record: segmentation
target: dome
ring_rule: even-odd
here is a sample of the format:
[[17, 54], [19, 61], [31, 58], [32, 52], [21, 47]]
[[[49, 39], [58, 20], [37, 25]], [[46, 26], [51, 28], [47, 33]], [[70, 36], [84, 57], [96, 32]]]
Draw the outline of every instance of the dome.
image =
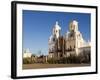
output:
[[74, 21], [70, 22], [69, 26], [69, 30], [72, 31], [78, 31], [78, 22], [76, 20], [72, 20]]
[[72, 23], [74, 25], [78, 25], [78, 22], [75, 20], [73, 20]]
[[58, 23], [58, 21], [56, 21], [56, 23], [54, 27], [56, 30], [61, 30], [61, 28]]

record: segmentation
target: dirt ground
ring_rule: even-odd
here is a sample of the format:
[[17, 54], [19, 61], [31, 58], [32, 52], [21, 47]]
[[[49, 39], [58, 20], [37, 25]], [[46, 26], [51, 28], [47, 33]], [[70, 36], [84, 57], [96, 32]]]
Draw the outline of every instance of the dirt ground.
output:
[[35, 69], [48, 68], [54, 68], [67, 67], [79, 67], [90, 66], [90, 64], [23, 64], [23, 69]]

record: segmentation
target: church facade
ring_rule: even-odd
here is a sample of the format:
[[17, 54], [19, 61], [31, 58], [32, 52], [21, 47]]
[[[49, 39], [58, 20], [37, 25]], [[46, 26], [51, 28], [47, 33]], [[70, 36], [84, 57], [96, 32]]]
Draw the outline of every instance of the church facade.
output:
[[57, 21], [53, 28], [52, 33], [52, 34], [49, 38], [48, 44], [49, 46], [49, 53], [48, 57], [51, 58], [55, 58], [55, 59], [57, 58], [58, 59], [62, 57], [68, 57], [72, 55], [78, 56], [83, 54], [87, 54], [89, 51], [89, 54], [91, 50], [91, 46], [90, 41], [87, 42], [84, 40], [82, 35], [78, 28], [79, 26], [78, 27], [78, 22], [75, 20], [71, 21], [69, 24], [69, 28], [67, 32], [66, 31], [65, 35], [61, 35], [61, 28], [58, 23]]

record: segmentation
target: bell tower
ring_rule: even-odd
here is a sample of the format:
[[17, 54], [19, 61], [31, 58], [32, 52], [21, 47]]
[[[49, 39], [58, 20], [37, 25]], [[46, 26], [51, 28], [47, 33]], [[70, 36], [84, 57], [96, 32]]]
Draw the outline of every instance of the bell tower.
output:
[[74, 31], [72, 32], [77, 32], [78, 30], [78, 22], [75, 20], [73, 20], [69, 25], [69, 31], [71, 32]]
[[61, 37], [60, 36], [61, 27], [59, 25], [57, 20], [56, 23], [53, 29], [53, 36], [57, 38]]

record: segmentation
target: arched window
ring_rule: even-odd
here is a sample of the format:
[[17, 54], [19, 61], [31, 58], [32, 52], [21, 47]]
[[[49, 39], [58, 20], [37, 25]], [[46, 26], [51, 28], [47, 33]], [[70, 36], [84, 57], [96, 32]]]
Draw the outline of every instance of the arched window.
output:
[[53, 38], [53, 42], [55, 42], [55, 38]]
[[56, 32], [57, 34], [57, 29]]

